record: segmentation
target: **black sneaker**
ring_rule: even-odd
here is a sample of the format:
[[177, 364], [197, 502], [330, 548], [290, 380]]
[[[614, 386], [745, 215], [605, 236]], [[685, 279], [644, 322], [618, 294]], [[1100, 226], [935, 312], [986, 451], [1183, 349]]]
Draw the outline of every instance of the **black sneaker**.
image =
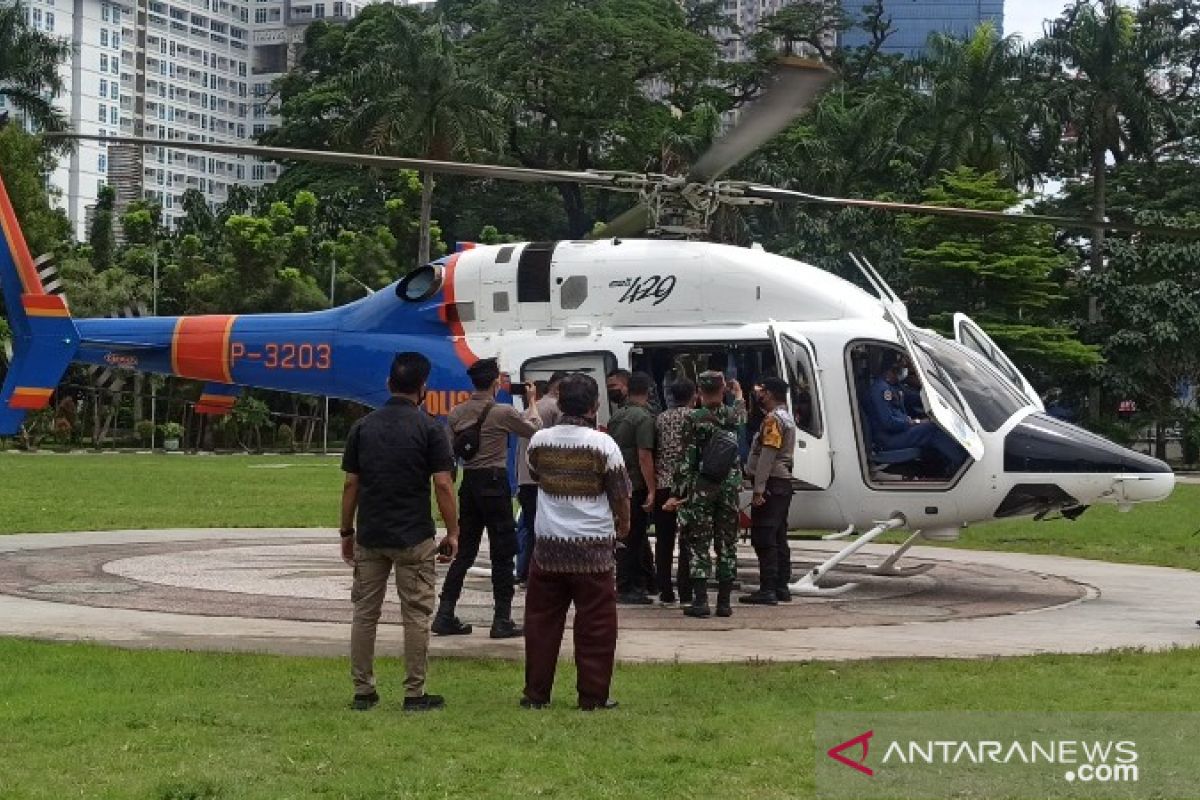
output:
[[784, 588], [782, 589], [777, 589], [775, 593], [775, 597], [778, 602], [787, 603], [793, 601], [793, 597], [789, 589]]
[[436, 635], [442, 636], [461, 635], [467, 635], [471, 633], [473, 629], [471, 625], [463, 623], [460, 619], [455, 616], [436, 616], [431, 626], [431, 632]]
[[365, 711], [369, 710], [378, 704], [380, 699], [377, 692], [370, 692], [372, 693], [360, 695], [356, 694], [352, 700], [351, 709], [357, 711]]
[[445, 704], [444, 698], [439, 695], [426, 694], [419, 697], [406, 697], [403, 706], [403, 711], [410, 712], [437, 710], [443, 708]]
[[624, 605], [650, 605], [654, 603], [649, 596], [640, 592], [625, 592], [618, 595], [617, 602]]
[[664, 605], [675, 605], [677, 601], [675, 593], [671, 591], [660, 592], [659, 599], [660, 603]]
[[535, 710], [542, 710], [550, 707], [550, 702], [536, 702], [531, 700], [527, 697], [523, 696], [520, 700], [519, 704], [521, 708]]
[[612, 710], [618, 708], [619, 704], [616, 700], [608, 699], [601, 704], [593, 706], [579, 706], [580, 710], [585, 711], [599, 711]]
[[517, 625], [510, 619], [494, 620], [489, 635], [491, 639], [502, 639], [515, 638], [523, 636], [523, 628]]

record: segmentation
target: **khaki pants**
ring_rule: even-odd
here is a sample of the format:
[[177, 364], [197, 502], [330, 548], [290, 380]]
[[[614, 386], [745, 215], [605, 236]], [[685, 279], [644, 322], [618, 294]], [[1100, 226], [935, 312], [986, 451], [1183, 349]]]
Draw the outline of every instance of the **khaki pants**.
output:
[[435, 571], [436, 541], [432, 538], [410, 548], [355, 548], [354, 580], [351, 597], [354, 607], [351, 637], [351, 672], [355, 695], [366, 695], [376, 690], [373, 666], [377, 628], [390, 574], [395, 566], [397, 592], [401, 603], [406, 673], [405, 697], [421, 697], [425, 692], [430, 625], [435, 595]]

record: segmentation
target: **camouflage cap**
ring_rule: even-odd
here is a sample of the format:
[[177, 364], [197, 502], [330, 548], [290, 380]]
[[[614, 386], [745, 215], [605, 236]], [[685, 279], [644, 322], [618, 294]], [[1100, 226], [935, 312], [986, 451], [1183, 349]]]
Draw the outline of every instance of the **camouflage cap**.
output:
[[703, 391], [716, 391], [724, 388], [726, 382], [725, 377], [722, 372], [714, 370], [709, 370], [699, 374], [697, 381], [699, 388]]

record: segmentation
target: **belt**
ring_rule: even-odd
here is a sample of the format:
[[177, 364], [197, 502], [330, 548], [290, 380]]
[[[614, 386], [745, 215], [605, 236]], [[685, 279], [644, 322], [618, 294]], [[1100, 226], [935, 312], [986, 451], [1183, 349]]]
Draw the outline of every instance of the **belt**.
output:
[[468, 475], [485, 475], [491, 477], [496, 477], [507, 476], [507, 467], [480, 467], [474, 468], [464, 466], [464, 478]]

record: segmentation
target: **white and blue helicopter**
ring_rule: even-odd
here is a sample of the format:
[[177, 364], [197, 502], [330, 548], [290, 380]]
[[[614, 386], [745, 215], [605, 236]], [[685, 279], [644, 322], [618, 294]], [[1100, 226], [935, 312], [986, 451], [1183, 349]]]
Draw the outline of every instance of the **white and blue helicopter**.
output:
[[[1021, 517], [1078, 516], [1094, 504], [1122, 508], [1168, 498], [1176, 482], [1169, 465], [1047, 415], [1033, 386], [980, 327], [962, 313], [954, 317], [954, 340], [910, 324], [904, 305], [870, 264], [854, 258], [873, 294], [822, 269], [761, 250], [700, 241], [718, 207], [797, 201], [1087, 229], [1097, 223], [1069, 219], [817, 196], [753, 183], [719, 180], [722, 174], [801, 114], [828, 80], [828, 72], [807, 62], [782, 67], [776, 85], [684, 176], [541, 170], [343, 153], [119, 137], [106, 141], [158, 148], [199, 150], [277, 159], [548, 183], [571, 183], [636, 193], [640, 202], [594, 239], [479, 246], [423, 266], [382, 291], [327, 313], [230, 318], [181, 318], [160, 371], [208, 380], [213, 398], [246, 385], [322, 393], [377, 405], [385, 399], [386, 363], [397, 350], [422, 350], [435, 362], [427, 409], [440, 416], [469, 393], [464, 368], [477, 358], [495, 357], [510, 375], [533, 381], [558, 370], [585, 371], [600, 379], [616, 368], [647, 371], [660, 387], [680, 372], [717, 365], [749, 387], [766, 374], [784, 377], [792, 388], [788, 404], [799, 425], [793, 472], [796, 494], [789, 521], [794, 528], [827, 530], [847, 545], [799, 577], [792, 591], [813, 594], [844, 591], [853, 584], [828, 585], [833, 569], [897, 576], [918, 574], [930, 565], [899, 567], [900, 557], [919, 539], [954, 540], [968, 525]], [[874, 445], [864, 402], [868, 384], [895, 352], [904, 355], [919, 380], [921, 403], [929, 416], [967, 455], [952, 476], [926, 474], [919, 449], [885, 450]], [[136, 353], [153, 321], [79, 321], [94, 339], [88, 361]], [[278, 339], [278, 330], [300, 331], [324, 356], [308, 360], [312, 375], [264, 368], [257, 335]], [[886, 531], [908, 530], [909, 538], [877, 566], [853, 566], [845, 560]]]

